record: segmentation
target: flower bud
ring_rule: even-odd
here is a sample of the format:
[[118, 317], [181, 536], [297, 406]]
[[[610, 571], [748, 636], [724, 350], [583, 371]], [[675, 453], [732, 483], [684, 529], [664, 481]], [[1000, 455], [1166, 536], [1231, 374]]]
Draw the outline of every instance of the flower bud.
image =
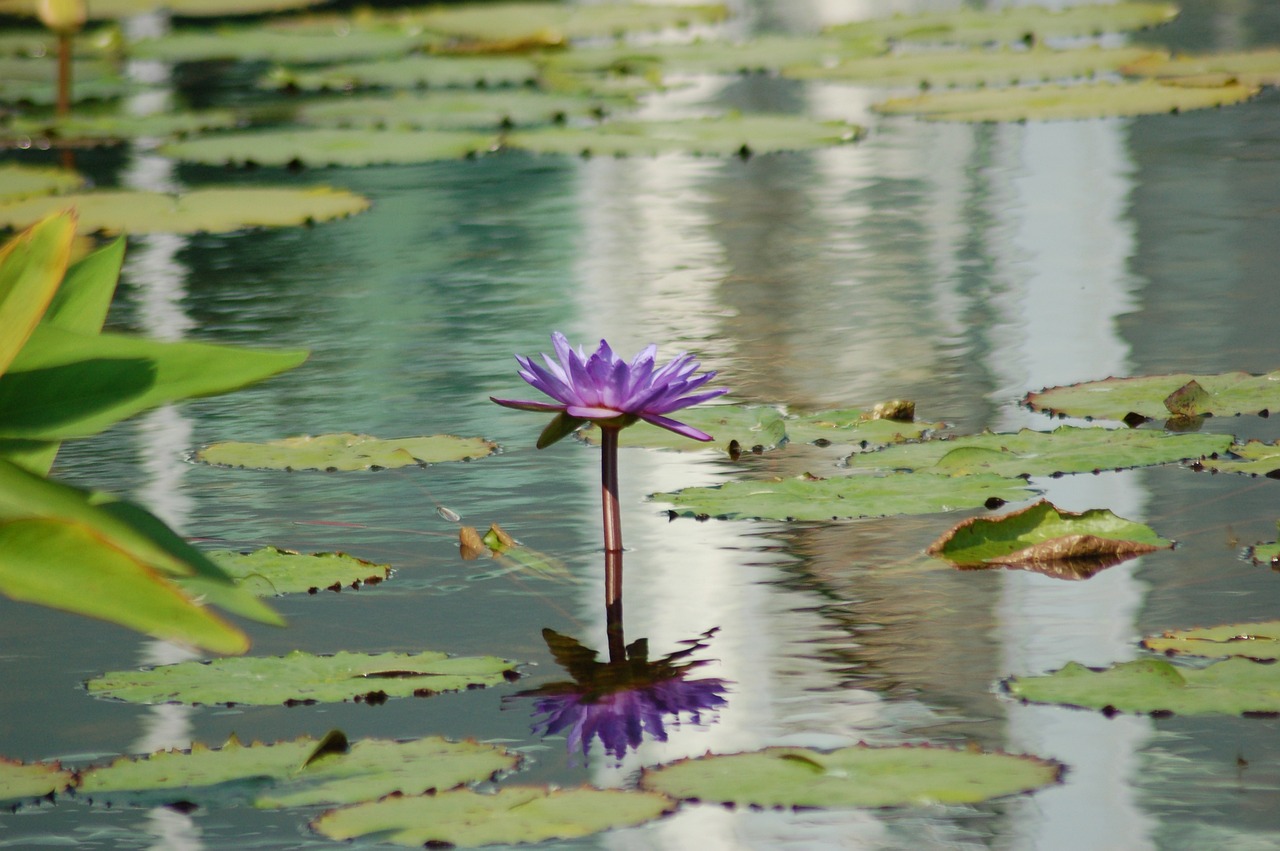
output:
[[85, 24], [87, 17], [87, 9], [85, 0], [37, 0], [37, 16], [44, 25], [55, 32], [61, 34], [69, 34], [79, 31]]

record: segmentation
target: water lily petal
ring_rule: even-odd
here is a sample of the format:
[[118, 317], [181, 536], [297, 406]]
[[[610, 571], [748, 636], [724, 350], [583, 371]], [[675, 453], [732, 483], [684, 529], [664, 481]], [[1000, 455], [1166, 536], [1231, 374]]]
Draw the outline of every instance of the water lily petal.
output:
[[511, 400], [495, 398], [491, 396], [490, 401], [506, 407], [523, 410], [539, 412], [563, 412], [566, 406], [562, 404], [559, 405], [537, 401]]
[[643, 412], [639, 414], [640, 418], [652, 424], [693, 439], [705, 442], [715, 440], [712, 436], [700, 430], [686, 424], [655, 414]]

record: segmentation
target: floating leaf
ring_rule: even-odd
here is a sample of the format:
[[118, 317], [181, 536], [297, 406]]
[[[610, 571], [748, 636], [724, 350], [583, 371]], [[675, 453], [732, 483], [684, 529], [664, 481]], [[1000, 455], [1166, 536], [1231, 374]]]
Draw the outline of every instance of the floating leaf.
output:
[[160, 233], [229, 232], [255, 227], [292, 226], [346, 217], [368, 209], [370, 201], [355, 193], [323, 187], [303, 189], [239, 187], [223, 189], [198, 189], [177, 195], [136, 191], [101, 191], [31, 199], [0, 205], [0, 226], [23, 226], [51, 212], [75, 206], [79, 214], [79, 233]]
[[1211, 413], [1217, 416], [1280, 410], [1280, 371], [1260, 375], [1237, 372], [1209, 375], [1178, 374], [1129, 378], [1108, 378], [1104, 380], [1051, 388], [1028, 394], [1023, 403], [1032, 409], [1058, 415], [1122, 420], [1132, 413], [1147, 418], [1162, 418], [1170, 414], [1164, 399], [1193, 380], [1210, 396], [1198, 404], [1202, 413]]
[[50, 796], [64, 791], [73, 780], [73, 772], [64, 769], [57, 763], [36, 763], [26, 764], [0, 757], [0, 804], [10, 805], [24, 801]]
[[[27, 103], [45, 106], [53, 105], [57, 98], [54, 60], [48, 57], [32, 58], [0, 58], [0, 103]], [[108, 61], [94, 59], [90, 60], [77, 60], [72, 63], [72, 77], [75, 83], [72, 93], [75, 102], [116, 99], [135, 88], [129, 81], [119, 75]], [[0, 14], [4, 13], [4, 0], [0, 0]]]
[[356, 803], [394, 794], [414, 795], [480, 781], [515, 767], [519, 757], [500, 748], [472, 741], [457, 742], [435, 737], [406, 741], [367, 739], [348, 744], [345, 736], [336, 730], [320, 741], [307, 737], [271, 744], [242, 745], [234, 738], [221, 748], [213, 749], [197, 743], [188, 750], [165, 751], [141, 757], [123, 757], [109, 764], [83, 771], [76, 792], [97, 801], [157, 802], [200, 801], [213, 795], [254, 801], [256, 806], [267, 808]]
[[[239, 165], [288, 166], [302, 164], [316, 167], [330, 165], [359, 167], [368, 165], [418, 163], [444, 159], [456, 159], [493, 148], [497, 143], [496, 136], [470, 131], [433, 131], [338, 129], [301, 129], [293, 130], [227, 133], [169, 143], [160, 147], [161, 154], [182, 160], [215, 165]], [[351, 213], [368, 207], [366, 202]]]
[[1109, 713], [1122, 712], [1193, 715], [1222, 714], [1280, 714], [1280, 665], [1259, 663], [1243, 658], [1232, 658], [1197, 669], [1176, 666], [1161, 659], [1140, 659], [1115, 665], [1107, 669], [1092, 669], [1074, 662], [1047, 676], [1012, 677], [1004, 682], [1005, 688], [1013, 696], [1029, 702], [1060, 704], [1096, 709]]
[[200, 29], [179, 30], [157, 37], [141, 39], [129, 45], [130, 58], [178, 62], [217, 60], [262, 61], [285, 63], [332, 63], [351, 60], [401, 56], [439, 40], [423, 33], [384, 25], [372, 27], [350, 20], [328, 19], [324, 26], [309, 29], [298, 26], [225, 27], [214, 30]]
[[1047, 501], [1041, 500], [1029, 506], [997, 518], [969, 518], [947, 532], [927, 548], [926, 552], [944, 559], [959, 567], [1014, 566], [1065, 578], [1086, 578], [1101, 569], [1145, 553], [1172, 546], [1172, 542], [1159, 538], [1148, 526], [1120, 518], [1108, 510], [1095, 509], [1080, 513], [1062, 511]]
[[310, 102], [299, 109], [297, 119], [306, 124], [343, 128], [432, 129], [436, 130], [489, 129], [559, 123], [569, 118], [585, 118], [602, 114], [608, 105], [624, 103], [620, 98], [605, 99], [548, 93], [532, 89], [504, 89], [491, 91], [445, 91], [416, 94], [401, 93], [390, 96], [353, 96]]
[[980, 473], [1008, 476], [1065, 474], [1148, 466], [1207, 456], [1226, 451], [1232, 442], [1230, 436], [1206, 434], [1171, 434], [1150, 430], [1120, 430], [1084, 427], [1061, 426], [1052, 432], [1041, 432], [1025, 429], [1013, 434], [992, 433], [895, 445], [874, 452], [853, 454], [847, 458], [848, 467], [867, 470], [912, 470], [958, 476]]
[[1274, 568], [1280, 566], [1280, 543], [1272, 543], [1268, 544], [1262, 544], [1249, 548], [1249, 556], [1255, 563], [1266, 564], [1270, 565]]
[[854, 141], [862, 135], [861, 127], [842, 121], [821, 121], [797, 116], [775, 115], [748, 115], [721, 118], [678, 121], [620, 121], [580, 127], [556, 127], [510, 133], [503, 146], [536, 152], [581, 155], [641, 156], [668, 153], [687, 153], [707, 155], [754, 154], [799, 150], [837, 145]]
[[457, 38], [486, 42], [505, 42], [541, 36], [552, 42], [571, 39], [621, 35], [627, 33], [689, 26], [698, 23], [714, 23], [724, 20], [729, 14], [727, 7], [720, 4], [569, 4], [542, 2], [492, 2], [436, 6], [424, 12], [410, 14], [404, 18], [432, 31]]
[[338, 64], [319, 69], [275, 68], [261, 83], [264, 87], [293, 89], [307, 91], [329, 90], [338, 91], [367, 88], [393, 88], [400, 89], [427, 88], [520, 86], [535, 83], [538, 76], [538, 65], [528, 58], [511, 56], [450, 57], [426, 55], [411, 55], [396, 59]]
[[514, 676], [514, 663], [494, 657], [452, 657], [440, 652], [367, 654], [347, 652], [319, 656], [297, 650], [282, 657], [217, 659], [211, 662], [191, 661], [139, 671], [109, 672], [86, 682], [90, 694], [144, 704], [168, 703], [270, 705], [288, 703], [361, 701], [378, 704], [390, 697], [427, 696], [437, 693], [497, 685]]
[[[167, 10], [177, 17], [212, 17], [249, 15], [303, 8], [316, 4], [319, 0], [95, 0], [87, 6], [90, 17], [95, 20], [128, 18], [161, 9]], [[25, 15], [34, 17], [38, 0], [0, 0], [0, 14]]]
[[1243, 623], [1211, 627], [1166, 631], [1161, 636], [1145, 638], [1141, 643], [1148, 649], [1171, 656], [1184, 655], [1200, 657], [1223, 658], [1239, 656], [1257, 660], [1280, 660], [1280, 621], [1274, 621]]
[[1170, 82], [1200, 85], [1221, 85], [1231, 82], [1255, 86], [1280, 86], [1280, 51], [1273, 48], [1253, 51], [1227, 52], [1196, 56], [1192, 55], [1180, 55], [1176, 57], [1153, 55], [1136, 60], [1123, 68], [1125, 74], [1152, 77]]
[[663, 43], [641, 44], [622, 42], [601, 46], [583, 46], [549, 56], [546, 67], [552, 71], [578, 73], [590, 71], [629, 75], [666, 74], [726, 74], [773, 71], [799, 65], [814, 66], [830, 64], [851, 56], [869, 55], [880, 50], [859, 51], [847, 42], [828, 37], [765, 36], [738, 43], [704, 40], [687, 43]]
[[896, 87], [922, 85], [937, 87], [1010, 84], [1092, 77], [1117, 70], [1127, 64], [1162, 55], [1145, 48], [1129, 47], [1103, 49], [1091, 47], [1072, 50], [1052, 50], [1043, 48], [986, 52], [928, 51], [886, 54], [881, 56], [848, 58], [836, 63], [822, 63], [807, 57], [804, 64], [794, 64], [783, 69], [783, 75], [790, 78], [856, 82], [879, 87]]
[[1178, 7], [1168, 3], [1121, 2], [1113, 4], [1079, 5], [1057, 10], [1036, 6], [999, 7], [991, 10], [964, 8], [954, 11], [875, 19], [831, 27], [828, 31], [843, 38], [865, 39], [876, 38], [900, 41], [977, 45], [991, 43], [1007, 43], [1093, 36], [1103, 33], [1123, 32], [1156, 26], [1172, 20], [1178, 15]]
[[19, 200], [31, 196], [50, 195], [68, 191], [80, 187], [84, 182], [84, 178], [75, 172], [60, 168], [37, 166], [29, 166], [10, 162], [0, 164], [0, 203]]
[[943, 428], [944, 423], [922, 423], [914, 421], [914, 405], [901, 399], [878, 404], [871, 412], [859, 409], [830, 410], [806, 414], [789, 415], [785, 421], [788, 438], [791, 442], [846, 445], [857, 444], [864, 448], [877, 447], [922, 437], [926, 433]]
[[4, 332], [0, 337], [0, 376], [8, 371], [26, 346], [56, 294], [69, 264], [76, 223], [73, 215], [51, 215], [42, 219], [0, 247], [0, 327]]
[[265, 547], [250, 553], [239, 553], [231, 551], [214, 551], [207, 553], [211, 560], [242, 586], [261, 596], [295, 593], [315, 593], [321, 589], [339, 591], [344, 588], [358, 588], [363, 584], [378, 584], [390, 575], [390, 565], [372, 563], [343, 553], [335, 552], [305, 555], [292, 551]]
[[409, 847], [477, 847], [486, 845], [531, 843], [584, 836], [608, 829], [626, 827], [649, 821], [674, 809], [672, 800], [658, 793], [614, 789], [606, 790], [587, 788], [554, 789], [508, 786], [488, 795], [460, 789], [431, 796], [391, 798], [327, 812], [311, 823], [314, 830], [330, 839], [345, 840], [374, 835], [380, 841]]
[[972, 804], [998, 797], [1028, 792], [1057, 783], [1064, 767], [1055, 762], [1034, 757], [926, 746], [875, 747], [862, 744], [831, 751], [776, 747], [748, 753], [703, 756], [643, 770], [641, 786], [676, 797], [745, 807], [788, 808], [809, 807], [830, 808]]
[[257, 469], [338, 471], [375, 470], [469, 460], [493, 454], [497, 444], [482, 438], [465, 438], [448, 435], [387, 439], [348, 433], [313, 436], [298, 436], [262, 443], [226, 442], [213, 444], [195, 452], [195, 460], [214, 465]]
[[1022, 480], [990, 475], [977, 475], [958, 478], [924, 474], [899, 474], [886, 476], [864, 475], [843, 476], [824, 479], [809, 476], [775, 481], [739, 481], [708, 488], [689, 488], [673, 493], [653, 494], [654, 499], [674, 504], [676, 513], [730, 519], [825, 520], [881, 516], [926, 514], [982, 506], [990, 500], [1012, 501], [1026, 498], [1028, 493]]
[[[619, 445], [693, 451], [713, 447], [726, 452], [733, 452], [732, 444], [737, 444], [741, 452], [764, 451], [776, 448], [786, 441], [786, 430], [781, 413], [774, 408], [765, 406], [711, 405], [679, 411], [679, 420], [712, 435], [712, 443], [697, 441], [642, 421], [619, 432]], [[599, 444], [599, 430], [593, 424], [577, 433], [593, 444]]]
[[1044, 86], [937, 92], [886, 100], [875, 105], [873, 109], [886, 114], [913, 114], [925, 119], [970, 122], [1007, 122], [1069, 120], [1173, 113], [1231, 105], [1249, 100], [1258, 93], [1259, 87], [1233, 83], [1214, 87], [1171, 86], [1151, 81]]
[[0, 128], [0, 142], [37, 138], [45, 138], [57, 142], [116, 141], [146, 137], [179, 136], [208, 130], [233, 128], [238, 124], [237, 116], [229, 110], [210, 110], [154, 113], [146, 115], [131, 115], [127, 113], [73, 115], [64, 119], [55, 116], [37, 117], [16, 117]]

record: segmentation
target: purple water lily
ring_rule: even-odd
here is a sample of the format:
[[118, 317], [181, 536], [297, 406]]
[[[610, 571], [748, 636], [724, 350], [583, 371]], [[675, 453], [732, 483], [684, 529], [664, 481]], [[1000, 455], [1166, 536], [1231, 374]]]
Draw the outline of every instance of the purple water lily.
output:
[[[552, 339], [557, 361], [544, 354], [545, 367], [522, 355], [515, 355], [521, 367], [519, 374], [529, 384], [554, 399], [557, 403], [491, 398], [497, 404], [522, 410], [558, 413], [538, 437], [537, 448], [546, 448], [588, 422], [595, 423], [601, 430], [602, 468], [602, 494], [605, 552], [622, 552], [617, 482], [617, 442], [619, 430], [641, 420], [700, 441], [711, 441], [713, 436], [665, 415], [722, 395], [727, 389], [700, 390], [716, 375], [715, 371], [694, 375], [700, 365], [689, 353], [682, 353], [663, 367], [655, 365], [657, 346], [652, 343], [628, 362], [617, 356], [604, 339], [592, 355], [572, 347], [562, 333], [553, 332]], [[620, 590], [606, 583], [606, 598], [613, 599]]]
[[711, 441], [713, 436], [664, 415], [725, 394], [726, 388], [696, 392], [717, 374], [713, 371], [694, 376], [700, 365], [689, 353], [682, 353], [660, 369], [656, 364], [657, 345], [649, 345], [628, 363], [614, 353], [606, 341], [602, 340], [597, 350], [588, 356], [581, 347], [573, 348], [563, 334], [554, 331], [552, 340], [558, 362], [544, 353], [545, 367], [524, 356], [517, 355], [521, 377], [532, 386], [556, 400], [558, 404], [543, 402], [490, 398], [497, 404], [523, 410], [560, 413], [565, 419], [548, 427], [537, 445], [542, 448], [553, 443], [587, 422], [594, 422], [604, 428], [621, 428], [642, 420], [696, 440]]

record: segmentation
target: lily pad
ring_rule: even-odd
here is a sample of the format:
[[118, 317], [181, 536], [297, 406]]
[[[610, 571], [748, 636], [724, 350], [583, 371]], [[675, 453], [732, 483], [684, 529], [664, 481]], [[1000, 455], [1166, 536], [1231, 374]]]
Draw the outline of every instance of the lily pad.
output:
[[783, 75], [790, 78], [856, 82], [879, 87], [925, 86], [938, 87], [1009, 84], [1093, 77], [1105, 73], [1113, 72], [1128, 64], [1163, 55], [1144, 48], [1128, 47], [1106, 49], [1092, 47], [1074, 50], [1052, 50], [1044, 48], [982, 52], [942, 51], [923, 51], [844, 59], [838, 63], [826, 64], [811, 61], [783, 68]]
[[27, 764], [0, 757], [0, 804], [10, 805], [24, 801], [50, 796], [62, 792], [70, 785], [74, 776], [72, 772], [63, 768], [57, 763], [33, 763]]
[[779, 747], [748, 753], [704, 756], [644, 770], [640, 785], [675, 797], [729, 805], [774, 808], [838, 808], [968, 804], [1039, 789], [1059, 782], [1063, 768], [1058, 762], [1032, 757], [925, 746], [875, 747], [861, 744], [832, 751]]
[[[26, 103], [44, 106], [53, 105], [56, 101], [56, 70], [53, 58], [0, 57], [0, 103]], [[96, 59], [82, 59], [72, 62], [72, 78], [74, 82], [72, 96], [75, 102], [95, 100], [108, 100], [121, 97], [135, 87], [119, 75], [111, 63]], [[3, 0], [0, 0], [0, 14], [3, 14]]]
[[[251, 15], [298, 9], [318, 4], [324, 0], [95, 0], [87, 5], [89, 17], [95, 20], [128, 18], [161, 9], [167, 10], [177, 17], [211, 17]], [[0, 14], [34, 16], [38, 0], [0, 0]]]
[[302, 129], [291, 130], [224, 133], [165, 144], [158, 149], [163, 155], [186, 161], [213, 165], [314, 166], [345, 166], [356, 167], [385, 164], [407, 164], [459, 158], [492, 149], [497, 143], [496, 135], [479, 132], [339, 129]]
[[402, 93], [391, 96], [353, 96], [310, 102], [299, 109], [297, 119], [305, 124], [330, 127], [455, 130], [464, 129], [489, 129], [560, 123], [569, 118], [585, 119], [603, 114], [610, 107], [627, 103], [619, 98], [604, 99], [547, 93], [533, 89], [503, 89], [491, 91], [441, 91], [421, 95]]
[[461, 527], [460, 532], [460, 541], [465, 559], [469, 546], [474, 553], [476, 543], [505, 566], [503, 573], [515, 571], [540, 578], [562, 580], [572, 578], [572, 573], [566, 565], [558, 559], [523, 545], [506, 533], [498, 524], [493, 523], [482, 538], [472, 527]]
[[846, 460], [850, 468], [868, 470], [912, 470], [956, 476], [978, 473], [1008, 476], [1035, 476], [1088, 472], [1156, 465], [1203, 457], [1226, 451], [1231, 444], [1231, 436], [1207, 434], [1168, 434], [1153, 430], [1113, 429], [1061, 426], [1052, 432], [1041, 432], [1025, 429], [1013, 434], [992, 433], [895, 445], [878, 451], [851, 455]]
[[1123, 70], [1125, 74], [1155, 78], [1170, 82], [1200, 85], [1220, 85], [1230, 82], [1258, 86], [1280, 86], [1280, 49], [1266, 49], [1253, 51], [1226, 52], [1206, 55], [1180, 55], [1176, 57], [1153, 55], [1141, 58], [1125, 66]]
[[[1027, 566], [1059, 576], [1080, 577], [1082, 572], [1069, 570], [1073, 564], [1085, 563], [1090, 566], [1109, 566], [1138, 555], [1172, 547], [1172, 542], [1159, 537], [1148, 526], [1118, 517], [1109, 510], [1095, 509], [1080, 513], [1064, 512], [1044, 499], [1029, 506], [997, 518], [970, 518], [947, 532], [927, 548], [926, 552], [962, 567], [979, 567], [995, 565]], [[1053, 565], [1063, 565], [1063, 570], [1052, 570]]]
[[362, 26], [358, 23], [333, 20], [326, 28], [306, 29], [298, 27], [263, 26], [175, 31], [159, 37], [143, 39], [129, 45], [130, 58], [178, 62], [217, 60], [264, 61], [283, 63], [326, 63], [400, 56], [428, 45], [439, 40], [421, 32], [387, 26]]
[[[776, 448], [786, 442], [786, 430], [781, 413], [776, 408], [766, 406], [710, 405], [680, 411], [675, 415], [680, 421], [710, 434], [714, 438], [711, 443], [696, 441], [662, 428], [641, 421], [619, 432], [619, 445], [689, 451], [705, 450], [710, 447], [732, 453], [736, 443], [740, 452], [764, 451]], [[594, 444], [599, 444], [599, 429], [592, 424], [577, 433], [585, 440]]]
[[822, 121], [789, 115], [747, 115], [680, 121], [619, 121], [579, 127], [557, 127], [511, 133], [504, 141], [504, 146], [542, 153], [618, 156], [687, 153], [708, 155], [753, 154], [800, 150], [838, 145], [857, 140], [864, 133], [860, 127], [843, 121]]
[[677, 44], [666, 43], [636, 44], [627, 42], [598, 46], [584, 46], [548, 56], [547, 65], [550, 70], [576, 73], [593, 72], [628, 75], [669, 74], [731, 74], [770, 71], [775, 72], [792, 66], [833, 64], [849, 57], [873, 55], [879, 48], [858, 50], [848, 42], [829, 37], [773, 35], [738, 43], [706, 40]]
[[313, 830], [335, 841], [375, 836], [379, 841], [410, 847], [477, 847], [486, 845], [531, 843], [585, 836], [605, 830], [642, 824], [671, 811], [675, 804], [666, 796], [658, 793], [616, 789], [604, 790], [589, 788], [550, 789], [510, 785], [488, 795], [461, 789], [430, 796], [392, 798], [326, 812], [312, 823]]
[[[784, 420], [788, 438], [791, 442], [845, 445], [856, 444], [864, 448], [878, 447], [918, 438], [944, 427], [943, 423], [915, 422], [914, 417], [914, 405], [899, 399], [877, 405], [872, 410], [844, 409], [790, 415]], [[909, 416], [899, 416], [909, 410]]]
[[102, 191], [34, 198], [0, 205], [0, 226], [21, 227], [51, 213], [74, 206], [79, 213], [79, 233], [222, 233], [257, 227], [294, 226], [346, 217], [367, 210], [371, 202], [352, 192], [324, 187], [305, 189], [239, 187], [224, 189], [199, 189], [177, 195], [137, 191]]
[[376, 470], [466, 460], [487, 456], [496, 450], [497, 444], [482, 438], [465, 438], [448, 435], [387, 439], [348, 433], [313, 436], [298, 436], [262, 443], [228, 442], [212, 444], [196, 452], [195, 459], [213, 465], [256, 469], [337, 471]]
[[1173, 413], [1165, 402], [1170, 396], [1194, 380], [1209, 396], [1199, 404], [1198, 413], [1220, 416], [1280, 410], [1280, 371], [1259, 375], [1237, 372], [1208, 375], [1178, 374], [1125, 378], [1108, 378], [1104, 380], [1051, 388], [1028, 394], [1024, 402], [1029, 408], [1051, 414], [1121, 420], [1133, 413], [1146, 418], [1165, 418]]
[[1265, 477], [1275, 479], [1280, 477], [1280, 444], [1251, 440], [1243, 444], [1233, 444], [1227, 454], [1205, 459], [1193, 466], [1198, 469]]
[[477, 56], [457, 57], [426, 55], [411, 55], [394, 59], [338, 64], [319, 69], [291, 68], [285, 67], [273, 69], [261, 83], [263, 87], [310, 91], [332, 90], [337, 91], [370, 88], [410, 89], [414, 88], [487, 87], [520, 86], [535, 83], [538, 76], [538, 65], [529, 58], [514, 56]]
[[873, 106], [876, 111], [886, 114], [912, 114], [928, 120], [972, 122], [1008, 122], [1068, 120], [1175, 113], [1237, 104], [1253, 98], [1259, 92], [1259, 87], [1236, 83], [1198, 87], [1165, 85], [1152, 81], [1115, 83], [1102, 82], [1077, 85], [1061, 85], [939, 92], [886, 100]]
[[232, 551], [213, 551], [205, 554], [240, 585], [262, 597], [290, 593], [316, 593], [321, 589], [339, 591], [345, 588], [358, 588], [363, 584], [378, 584], [390, 576], [390, 565], [372, 563], [343, 553], [335, 552], [306, 555], [273, 547], [266, 547], [250, 553], [240, 553]]
[[146, 137], [180, 136], [208, 130], [234, 128], [239, 121], [233, 112], [224, 110], [155, 113], [147, 115], [111, 114], [89, 115], [74, 115], [68, 118], [46, 117], [16, 117], [0, 128], [0, 143], [35, 137], [56, 140], [82, 142], [116, 141]]
[[1141, 644], [1148, 649], [1168, 655], [1185, 655], [1199, 657], [1222, 658], [1239, 656], [1257, 660], [1280, 660], [1280, 621], [1274, 621], [1242, 623], [1203, 628], [1167, 631], [1160, 636], [1145, 638]]
[[406, 18], [431, 31], [460, 39], [488, 42], [507, 42], [538, 37], [552, 43], [573, 39], [621, 35], [625, 33], [681, 28], [701, 23], [717, 23], [728, 17], [728, 8], [721, 4], [568, 4], [544, 2], [494, 3], [490, 2], [438, 6]]
[[516, 676], [513, 662], [494, 657], [452, 657], [440, 652], [370, 654], [343, 652], [332, 655], [317, 655], [296, 651], [280, 657], [218, 659], [210, 662], [192, 661], [135, 671], [110, 672], [87, 681], [87, 689], [92, 695], [145, 704], [163, 703], [269, 705], [310, 702], [341, 702], [352, 700], [378, 704], [391, 697], [429, 696], [437, 693], [497, 685]]
[[15, 163], [0, 163], [0, 203], [19, 200], [29, 197], [56, 194], [77, 188], [84, 183], [84, 178], [75, 172], [60, 168], [22, 165]]
[[687, 516], [707, 516], [728, 519], [825, 520], [883, 516], [924, 514], [979, 507], [991, 500], [1011, 501], [1025, 498], [1029, 495], [1023, 480], [991, 475], [976, 475], [959, 478], [925, 474], [891, 474], [887, 475], [857, 475], [823, 478], [810, 476], [772, 481], [737, 481], [714, 487], [689, 488], [673, 493], [654, 493], [653, 499], [674, 504], [676, 513]]
[[188, 750], [171, 750], [140, 757], [123, 757], [107, 765], [90, 768], [82, 773], [76, 792], [95, 801], [142, 803], [196, 801], [213, 796], [252, 800], [256, 806], [266, 808], [358, 803], [393, 794], [415, 795], [485, 780], [515, 767], [519, 758], [507, 750], [473, 741], [457, 742], [435, 737], [404, 741], [370, 739], [349, 743], [341, 732], [335, 731], [318, 741], [309, 737], [271, 744], [244, 745], [234, 738], [216, 750], [197, 743]]
[[1047, 676], [1012, 677], [1004, 682], [1005, 689], [1015, 697], [1030, 702], [1068, 705], [1114, 712], [1196, 715], [1225, 714], [1280, 714], [1280, 665], [1259, 663], [1238, 656], [1195, 669], [1174, 665], [1161, 659], [1140, 659], [1115, 665], [1106, 669], [1092, 669], [1074, 662]]
[[875, 19], [830, 27], [827, 32], [845, 38], [865, 39], [873, 37], [896, 41], [974, 45], [1034, 41], [1057, 38], [1076, 38], [1148, 28], [1169, 22], [1178, 15], [1178, 6], [1168, 3], [1121, 2], [1113, 4], [1079, 5], [1056, 10], [1035, 6], [1000, 7], [991, 10], [966, 8], [953, 11]]

